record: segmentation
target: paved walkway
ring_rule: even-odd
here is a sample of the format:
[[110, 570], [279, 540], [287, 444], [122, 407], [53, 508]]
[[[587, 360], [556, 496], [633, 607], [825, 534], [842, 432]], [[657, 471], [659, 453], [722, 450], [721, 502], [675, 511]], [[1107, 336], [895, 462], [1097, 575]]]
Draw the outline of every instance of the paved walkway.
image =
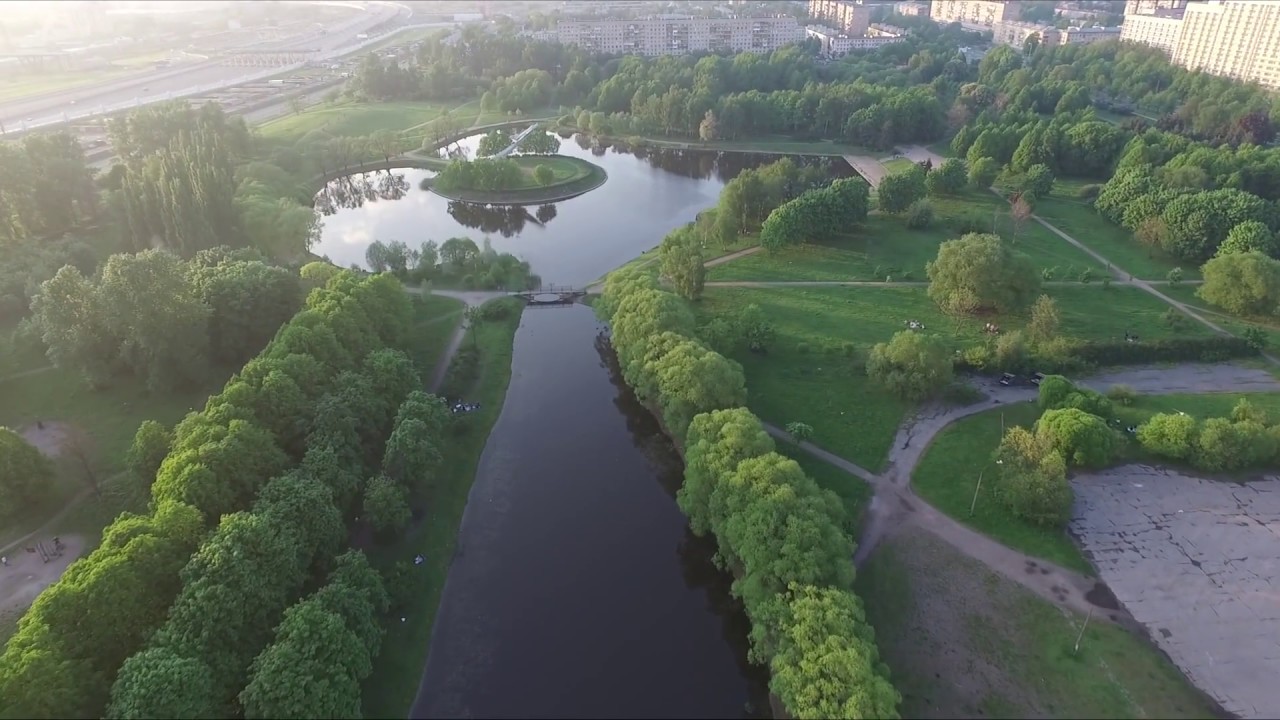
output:
[[[807, 287], [821, 287], [826, 286], [839, 287], [928, 287], [930, 283], [926, 281], [734, 281], [710, 281], [703, 284], [707, 287], [743, 287], [766, 288]], [[1041, 284], [1045, 287], [1059, 287], [1082, 286], [1078, 281], [1046, 281]], [[1112, 285], [1133, 285], [1139, 282], [1144, 282], [1149, 284], [1164, 283], [1169, 281], [1141, 281], [1115, 280]], [[1187, 284], [1197, 284], [1203, 281], [1183, 281]], [[727, 256], [722, 260], [727, 261], [734, 258]]]
[[[469, 326], [465, 316], [453, 333], [434, 369], [428, 387], [431, 393], [437, 393], [442, 385], [451, 361], [464, 340], [466, 331]], [[510, 293], [503, 291], [460, 291], [433, 289], [429, 294], [461, 300], [468, 308], [482, 305], [490, 300], [509, 296]], [[417, 295], [423, 295], [422, 287], [406, 287], [406, 292]]]
[[1272, 478], [1242, 485], [1193, 477], [1145, 466], [1128, 466], [1073, 478], [1077, 501], [1072, 530], [1110, 588], [1136, 619], [1148, 627], [1152, 638], [1192, 680], [1231, 713], [1244, 718], [1280, 718], [1280, 693], [1275, 687], [1280, 670], [1280, 483]]

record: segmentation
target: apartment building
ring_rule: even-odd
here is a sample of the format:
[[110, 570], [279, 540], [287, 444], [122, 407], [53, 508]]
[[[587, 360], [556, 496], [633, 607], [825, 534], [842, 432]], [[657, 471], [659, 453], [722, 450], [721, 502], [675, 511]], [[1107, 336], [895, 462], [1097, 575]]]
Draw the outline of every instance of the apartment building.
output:
[[1060, 31], [1062, 44], [1089, 44], [1119, 39], [1121, 35], [1121, 27], [1070, 27]]
[[557, 34], [560, 43], [578, 45], [592, 52], [606, 54], [632, 54], [648, 56], [687, 54], [693, 52], [770, 52], [784, 45], [801, 41], [805, 36], [805, 29], [793, 18], [698, 18], [687, 16], [660, 16], [633, 20], [566, 20], [558, 23]]
[[1172, 54], [1173, 63], [1189, 68], [1280, 89], [1280, 3], [1275, 0], [1208, 0], [1187, 5], [1181, 22], [1182, 26]]
[[806, 35], [819, 41], [824, 53], [840, 55], [856, 50], [868, 50], [904, 41], [906, 37], [899, 35], [885, 35], [870, 37], [852, 37], [841, 33], [831, 28], [812, 25], [806, 28]]
[[1160, 49], [1172, 56], [1182, 28], [1182, 12], [1168, 14], [1126, 14], [1120, 30], [1120, 40], [1142, 44]]
[[1016, 21], [1020, 19], [1022, 6], [1020, 0], [933, 0], [930, 7], [930, 17], [936, 22], [944, 24], [954, 22], [988, 26], [993, 26], [999, 22]]
[[870, 23], [871, 8], [859, 2], [854, 2], [850, 0], [808, 0], [808, 12], [811, 17], [847, 36], [864, 36]]
[[930, 14], [930, 2], [923, 2], [916, 0], [905, 0], [894, 5], [894, 9], [897, 14], [914, 17], [928, 17]]
[[1037, 35], [1042, 46], [1055, 46], [1061, 42], [1061, 32], [1052, 25], [1011, 20], [995, 22], [991, 27], [993, 35], [993, 43], [1006, 45], [1020, 49], [1024, 47], [1027, 39]]
[[1126, 0], [1124, 15], [1151, 15], [1160, 14], [1164, 11], [1180, 11], [1187, 6], [1189, 0]]

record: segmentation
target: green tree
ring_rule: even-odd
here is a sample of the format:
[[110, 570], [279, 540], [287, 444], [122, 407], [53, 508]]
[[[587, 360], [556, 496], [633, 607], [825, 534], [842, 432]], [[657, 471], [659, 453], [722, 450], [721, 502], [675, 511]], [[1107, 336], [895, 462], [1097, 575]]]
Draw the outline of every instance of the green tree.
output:
[[549, 186], [554, 180], [554, 171], [548, 166], [544, 164], [538, 164], [534, 170], [534, 178], [537, 183], [544, 187]]
[[1280, 303], [1280, 261], [1255, 251], [1220, 255], [1209, 260], [1202, 268], [1204, 282], [1197, 291], [1198, 296], [1235, 314], [1248, 315], [1274, 315]]
[[952, 314], [970, 314], [993, 311], [1004, 313], [1020, 311], [1026, 307], [1040, 291], [1040, 276], [1027, 256], [1012, 249], [996, 235], [969, 233], [959, 239], [946, 241], [940, 246], [937, 259], [925, 267], [930, 281], [928, 295], [945, 312]]
[[688, 224], [667, 234], [660, 245], [659, 252], [662, 275], [670, 280], [677, 294], [686, 299], [696, 301], [701, 297], [706, 275], [701, 240]]
[[995, 454], [997, 469], [996, 494], [1015, 516], [1034, 524], [1060, 527], [1069, 521], [1073, 496], [1066, 474], [1066, 464], [1061, 454], [1054, 450], [1047, 439], [1016, 425], [1007, 430]]
[[990, 188], [995, 181], [1000, 171], [1000, 163], [990, 156], [969, 157], [968, 164], [968, 182], [972, 188], [984, 190]]
[[169, 454], [173, 439], [171, 431], [163, 425], [155, 421], [147, 420], [141, 423], [126, 456], [126, 466], [135, 486], [141, 490], [140, 496], [145, 497], [155, 479], [164, 458]]
[[797, 443], [809, 440], [812, 436], [814, 431], [813, 427], [803, 422], [796, 421], [787, 424], [785, 428], [788, 435]]
[[849, 592], [835, 588], [822, 588], [792, 584], [778, 626], [776, 652], [772, 657], [770, 690], [777, 695], [791, 716], [799, 719], [838, 718], [897, 718], [901, 696], [888, 679], [887, 667], [881, 662], [860, 601]]
[[408, 503], [408, 491], [386, 476], [380, 475], [369, 480], [366, 485], [363, 502], [363, 515], [376, 532], [394, 536], [402, 532], [408, 525], [412, 516]]
[[1138, 426], [1136, 434], [1138, 441], [1145, 450], [1157, 455], [1177, 460], [1188, 460], [1197, 448], [1198, 430], [1196, 420], [1192, 416], [1181, 413], [1157, 413], [1145, 422]]
[[1071, 464], [1097, 468], [1106, 466], [1114, 455], [1116, 443], [1116, 437], [1103, 418], [1075, 408], [1047, 410], [1035, 424], [1036, 435]]
[[923, 400], [938, 393], [953, 380], [953, 364], [947, 349], [937, 338], [913, 331], [900, 331], [887, 343], [879, 343], [872, 348], [867, 359], [866, 370], [869, 377], [899, 397], [913, 401]]
[[1055, 300], [1048, 295], [1040, 295], [1031, 306], [1030, 317], [1026, 330], [1033, 343], [1043, 343], [1048, 342], [1057, 336], [1060, 324], [1060, 318]]
[[878, 208], [883, 212], [894, 214], [905, 212], [914, 202], [926, 196], [926, 175], [924, 169], [914, 165], [909, 169], [883, 177], [877, 189], [877, 198]]
[[34, 510], [36, 505], [52, 494], [54, 474], [52, 463], [34, 447], [15, 432], [5, 427], [0, 427], [0, 517], [9, 520]]
[[1258, 422], [1252, 421], [1233, 422], [1226, 418], [1211, 418], [1203, 422], [1197, 441], [1197, 448], [1192, 457], [1193, 463], [1200, 469], [1211, 472], [1219, 472], [1239, 470], [1260, 465], [1273, 460], [1276, 450], [1276, 437]]
[[702, 141], [707, 142], [715, 141], [719, 139], [718, 121], [714, 112], [715, 111], [708, 109], [699, 125], [699, 137]]
[[716, 487], [744, 460], [774, 452], [774, 443], [764, 429], [759, 419], [747, 409], [739, 408], [716, 410], [695, 416], [690, 424], [686, 440], [686, 458], [684, 482], [677, 494], [677, 502], [689, 520], [692, 531], [699, 536], [704, 535], [711, 529], [710, 502]]
[[664, 421], [669, 431], [682, 440], [693, 417], [703, 412], [746, 405], [745, 379], [740, 365], [691, 339], [677, 344], [667, 352], [647, 363], [645, 373], [655, 379]]
[[217, 715], [218, 705], [209, 667], [201, 659], [183, 656], [168, 647], [156, 647], [141, 652], [125, 662], [112, 689], [108, 717], [125, 719], [159, 717], [174, 718], [196, 718]]
[[195, 263], [189, 273], [196, 295], [209, 310], [207, 331], [209, 347], [215, 359], [228, 364], [242, 364], [257, 354], [275, 335], [281, 326], [297, 312], [302, 302], [300, 277], [284, 268], [272, 266], [259, 261], [231, 261], [202, 266]]
[[1038, 389], [1038, 406], [1043, 410], [1055, 409], [1063, 406], [1066, 402], [1068, 397], [1077, 391], [1076, 386], [1068, 379], [1060, 375], [1048, 375], [1041, 379]]
[[1258, 252], [1272, 257], [1276, 256], [1278, 251], [1275, 237], [1264, 223], [1254, 220], [1244, 222], [1232, 228], [1227, 237], [1217, 251], [1218, 255]]
[[122, 341], [114, 332], [97, 287], [73, 266], [65, 265], [49, 280], [43, 282], [31, 303], [33, 325], [38, 329], [50, 360], [59, 368], [78, 370], [93, 386], [103, 386], [120, 367], [119, 351]]
[[369, 652], [338, 615], [325, 609], [319, 602], [308, 600], [289, 608], [276, 632], [276, 640], [254, 660], [249, 683], [239, 696], [246, 718], [360, 718], [361, 703], [359, 680], [369, 674], [371, 666]]
[[920, 199], [912, 203], [906, 212], [906, 227], [913, 229], [925, 229], [929, 227], [933, 224], [935, 218], [933, 206], [928, 199]]
[[926, 186], [929, 195], [954, 195], [960, 193], [966, 185], [968, 173], [966, 161], [960, 158], [949, 158], [926, 176]]

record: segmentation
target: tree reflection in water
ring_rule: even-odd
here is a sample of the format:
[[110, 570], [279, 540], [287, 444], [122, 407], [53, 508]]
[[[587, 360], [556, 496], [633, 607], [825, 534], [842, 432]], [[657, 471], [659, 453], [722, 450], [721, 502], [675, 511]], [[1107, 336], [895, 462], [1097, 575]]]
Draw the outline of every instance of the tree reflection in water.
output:
[[504, 237], [511, 237], [522, 232], [527, 224], [542, 226], [554, 218], [556, 213], [554, 206], [546, 205], [539, 208], [536, 216], [530, 213], [526, 206], [482, 205], [457, 201], [449, 201], [447, 209], [449, 215], [460, 224], [470, 228], [478, 229], [487, 234], [500, 234]]
[[339, 209], [352, 209], [359, 208], [368, 203], [384, 200], [399, 200], [406, 195], [410, 187], [403, 173], [397, 173], [387, 170], [345, 176], [329, 182], [315, 197], [314, 208], [324, 216], [334, 215]]

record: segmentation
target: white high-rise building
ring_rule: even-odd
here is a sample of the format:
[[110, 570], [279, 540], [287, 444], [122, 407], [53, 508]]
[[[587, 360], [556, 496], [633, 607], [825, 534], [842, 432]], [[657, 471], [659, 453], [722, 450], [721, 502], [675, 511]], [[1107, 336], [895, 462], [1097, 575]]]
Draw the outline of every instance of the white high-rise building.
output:
[[686, 16], [659, 16], [632, 20], [565, 20], [558, 23], [557, 36], [560, 43], [578, 45], [590, 51], [605, 54], [632, 54], [648, 56], [687, 54], [693, 52], [749, 52], [764, 53], [804, 39], [805, 31], [796, 19], [788, 17], [766, 18], [698, 18]]
[[1173, 51], [1173, 62], [1192, 70], [1199, 70], [1248, 82], [1256, 82], [1267, 87], [1280, 88], [1280, 3], [1275, 0], [1209, 0], [1205, 2], [1188, 4], [1182, 19], [1182, 27]]

